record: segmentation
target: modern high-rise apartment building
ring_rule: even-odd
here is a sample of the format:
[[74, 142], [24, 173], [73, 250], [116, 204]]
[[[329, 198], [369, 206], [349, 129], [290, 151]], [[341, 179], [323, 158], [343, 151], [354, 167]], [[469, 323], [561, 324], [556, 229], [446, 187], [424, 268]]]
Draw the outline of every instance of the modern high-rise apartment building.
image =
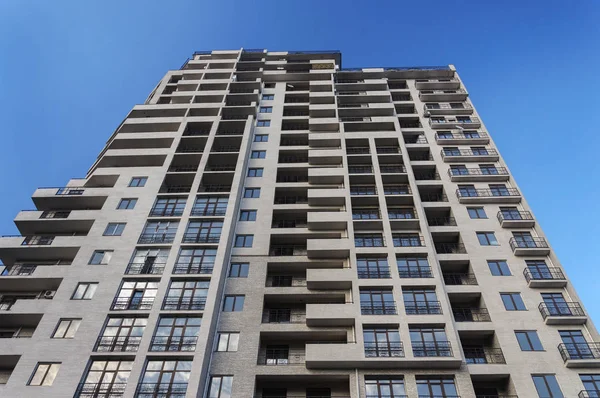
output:
[[600, 337], [477, 113], [454, 67], [342, 68], [339, 51], [271, 52], [260, 50], [198, 52], [179, 69], [167, 73], [143, 105], [136, 105], [110, 138], [85, 178], [71, 180], [62, 188], [39, 188], [32, 196], [36, 209], [18, 213], [15, 222], [22, 236], [0, 238], [0, 256], [5, 267], [0, 282], [0, 397], [276, 398], [391, 398], [600, 397]]

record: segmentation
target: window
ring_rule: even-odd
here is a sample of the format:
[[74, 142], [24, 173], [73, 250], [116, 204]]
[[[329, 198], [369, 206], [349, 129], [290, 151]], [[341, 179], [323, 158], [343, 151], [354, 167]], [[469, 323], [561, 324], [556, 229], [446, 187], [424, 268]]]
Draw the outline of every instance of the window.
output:
[[46, 363], [38, 362], [37, 366], [28, 383], [29, 386], [51, 386], [57, 374], [60, 367], [60, 363]]
[[266, 134], [258, 134], [254, 136], [254, 142], [268, 142], [268, 135]]
[[252, 247], [254, 235], [236, 235], [234, 245], [234, 247]]
[[210, 388], [208, 398], [232, 398], [232, 388], [233, 376], [211, 376]]
[[[264, 83], [264, 88], [275, 88], [276, 84], [274, 83]], [[212, 398], [212, 397], [213, 396], [209, 397]]]
[[256, 210], [241, 210], [239, 220], [242, 221], [254, 221], [256, 220], [257, 212]]
[[479, 132], [475, 131], [463, 131], [463, 136], [464, 134], [465, 138], [469, 138], [473, 139], [477, 138], [481, 138]]
[[516, 338], [522, 351], [542, 351], [544, 350], [536, 331], [515, 331]]
[[263, 175], [263, 168], [249, 168], [248, 171], [247, 176], [250, 177], [262, 177]]
[[405, 309], [407, 315], [424, 314], [442, 314], [441, 306], [436, 295], [435, 289], [421, 288], [403, 288], [403, 297]]
[[132, 255], [131, 259], [126, 270], [126, 274], [162, 274], [169, 254], [169, 249], [147, 248], [137, 248]]
[[249, 263], [232, 263], [230, 267], [229, 273], [229, 277], [236, 278], [246, 278], [248, 277], [249, 269]]
[[130, 182], [129, 185], [129, 187], [144, 187], [147, 181], [147, 177], [133, 177]]
[[202, 220], [189, 222], [183, 238], [183, 243], [218, 243], [220, 239], [223, 223], [222, 221]]
[[582, 313], [581, 308], [573, 306], [565, 300], [564, 296], [560, 293], [543, 293], [541, 294], [545, 307], [545, 311], [551, 316], [571, 316]]
[[92, 299], [96, 290], [99, 284], [95, 282], [90, 283], [79, 283], [76, 288], [71, 299], [74, 300], [88, 300]]
[[396, 261], [400, 278], [432, 278], [432, 273], [431, 268], [426, 257], [403, 257], [397, 256]]
[[51, 338], [61, 339], [65, 339], [74, 338], [77, 331], [81, 322], [80, 318], [76, 319], [60, 319], [56, 328]]
[[414, 327], [410, 327], [409, 330], [414, 357], [427, 357], [434, 356], [449, 357], [453, 355], [452, 350], [444, 329], [440, 328]]
[[438, 377], [417, 377], [417, 393], [419, 398], [434, 398], [457, 397], [458, 394], [453, 377], [446, 377], [442, 378]]
[[80, 398], [86, 398], [102, 396], [108, 397], [121, 395], [124, 387], [128, 381], [133, 364], [133, 360], [91, 360], [88, 366], [88, 371], [82, 384], [80, 392], [74, 395]]
[[112, 250], [95, 250], [92, 255], [89, 261], [90, 266], [91, 265], [105, 265], [109, 263], [112, 256], [113, 252]]
[[383, 235], [380, 233], [374, 233], [368, 234], [360, 233], [355, 233], [354, 241], [356, 247], [384, 247]]
[[395, 315], [397, 312], [392, 290], [370, 289], [364, 289], [360, 291], [360, 296], [361, 314], [366, 315]]
[[234, 352], [238, 350], [239, 337], [239, 333], [219, 333], [218, 336], [217, 348], [216, 351], [221, 352]]
[[108, 223], [108, 224], [103, 234], [103, 236], [121, 236], [125, 227], [126, 223]]
[[365, 354], [366, 357], [400, 357], [404, 356], [402, 345], [398, 329], [386, 328], [376, 328], [365, 326], [363, 329], [363, 334]]
[[123, 200], [122, 198], [117, 207], [117, 209], [134, 209], [135, 206], [137, 202], [137, 199], [135, 198], [124, 198]]
[[531, 375], [538, 394], [539, 398], [564, 398], [557, 381], [555, 375]]
[[523, 301], [519, 293], [502, 293], [500, 294], [506, 310], [509, 311], [522, 311], [527, 310]]
[[459, 148], [455, 147], [446, 147], [442, 149], [445, 156], [460, 156], [461, 154]]
[[504, 260], [488, 260], [487, 263], [491, 273], [494, 276], [510, 276], [511, 274], [510, 268], [508, 266], [507, 262]]
[[365, 376], [365, 380], [366, 396], [369, 398], [406, 398], [403, 376], [373, 377]]
[[[588, 392], [598, 393], [596, 394], [600, 397], [600, 374], [580, 374], [580, 378], [584, 386], [584, 389]], [[590, 395], [590, 398], [594, 397], [594, 395]]]
[[480, 164], [479, 167], [482, 175], [497, 175], [499, 174], [498, 170], [495, 165], [491, 164]]
[[560, 270], [551, 270], [548, 266], [544, 260], [526, 260], [526, 265], [530, 275], [531, 279], [536, 280], [545, 280], [560, 279], [564, 279], [564, 276]]
[[244, 295], [228, 295], [230, 296], [225, 296], [223, 308], [224, 313], [225, 312], [238, 312], [243, 310], [243, 308], [245, 297]]
[[182, 215], [186, 205], [187, 197], [170, 197], [168, 198], [158, 198], [155, 203], [150, 213], [150, 217], [180, 216]]
[[198, 248], [193, 249], [191, 248], [182, 248], [176, 261], [173, 271], [174, 274], [210, 274], [213, 270], [217, 249], [213, 248], [208, 248], [204, 249]]
[[197, 198], [193, 206], [191, 214], [194, 216], [222, 216], [226, 214], [227, 205], [228, 201], [228, 197], [217, 197], [219, 196], [211, 197], [202, 196]]
[[102, 334], [98, 340], [95, 351], [100, 352], [135, 352], [138, 350], [148, 319], [144, 317], [112, 317], [108, 318]]
[[471, 147], [471, 152], [472, 150], [473, 155], [484, 155], [484, 156], [489, 154], [488, 150], [484, 147]]
[[476, 197], [480, 194], [478, 194], [478, 190], [473, 186], [475, 185], [459, 185], [458, 188], [458, 192], [461, 198], [462, 197]]
[[262, 100], [273, 100], [274, 98], [274, 94], [263, 94], [262, 96]]
[[386, 257], [357, 257], [357, 267], [358, 277], [361, 279], [369, 279], [373, 278], [377, 279], [382, 278], [390, 278], [391, 276], [388, 263]]
[[477, 232], [477, 237], [481, 246], [498, 246], [499, 244], [493, 232]]
[[266, 158], [266, 151], [262, 150], [251, 151], [251, 159], [262, 159]]
[[195, 351], [201, 324], [201, 318], [197, 317], [189, 317], [181, 316], [177, 317], [171, 316], [164, 316], [159, 319], [158, 324], [150, 345], [150, 351], [164, 351], [168, 352], [179, 351]]
[[137, 396], [146, 398], [159, 396], [164, 397], [178, 397], [185, 396], [190, 376], [192, 364], [192, 360], [165, 359], [167, 360], [148, 360], [144, 371], [140, 379], [140, 383], [143, 387], [143, 393], [138, 393]]
[[274, 108], [271, 107], [260, 107], [259, 110], [260, 113], [272, 113], [272, 109]]
[[483, 207], [468, 207], [467, 209], [469, 215], [471, 219], [487, 219], [487, 216]]
[[171, 282], [165, 299], [162, 308], [164, 310], [204, 310], [210, 281], [179, 280]]
[[414, 247], [425, 246], [421, 236], [418, 234], [413, 234], [409, 233], [407, 234], [392, 234], [394, 247]]
[[151, 309], [158, 290], [158, 282], [153, 282], [142, 280], [136, 281], [123, 281], [120, 289], [112, 305], [111, 310], [149, 310]]
[[260, 188], [246, 188], [244, 192], [244, 198], [259, 198], [260, 196]]
[[257, 123], [257, 127], [269, 127], [271, 124], [271, 120], [258, 120]]
[[492, 196], [510, 196], [511, 194], [507, 187], [503, 184], [489, 184], [489, 188], [492, 194]]

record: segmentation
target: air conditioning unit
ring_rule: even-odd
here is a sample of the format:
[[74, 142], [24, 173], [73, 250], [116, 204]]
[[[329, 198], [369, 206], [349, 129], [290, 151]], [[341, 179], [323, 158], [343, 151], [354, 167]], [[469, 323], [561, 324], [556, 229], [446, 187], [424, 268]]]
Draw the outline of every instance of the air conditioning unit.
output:
[[54, 296], [56, 292], [51, 290], [46, 290], [48, 291], [44, 291], [43, 296], [43, 298], [48, 299], [52, 299]]

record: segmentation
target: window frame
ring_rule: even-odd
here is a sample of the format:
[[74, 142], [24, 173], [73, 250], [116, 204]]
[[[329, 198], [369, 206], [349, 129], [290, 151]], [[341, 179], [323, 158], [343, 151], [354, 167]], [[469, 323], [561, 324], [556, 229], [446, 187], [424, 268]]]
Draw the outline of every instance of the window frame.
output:
[[[27, 383], [27, 386], [52, 386], [55, 379], [58, 374], [62, 362], [37, 362], [37, 363]], [[41, 366], [49, 366], [44, 370], [40, 380], [39, 379], [39, 384], [32, 384], [36, 378]], [[55, 374], [51, 374], [50, 373], [54, 366], [56, 366], [54, 373]], [[49, 374], [50, 378], [48, 382], [47, 381]]]
[[257, 210], [253, 209], [241, 209], [240, 212], [239, 221], [246, 222], [251, 222], [256, 221], [257, 215]]
[[[500, 296], [506, 311], [526, 311], [528, 310], [519, 292], [500, 292]], [[510, 297], [510, 302], [513, 308], [512, 309], [507, 307], [507, 301]], [[517, 301], [515, 301], [515, 297], [519, 297]], [[519, 307], [522, 305], [522, 308]]]
[[[82, 322], [82, 318], [60, 318], [51, 336], [52, 339], [73, 339], [78, 330]], [[67, 322], [68, 324], [63, 333], [62, 336], [58, 336], [57, 333], [60, 330], [62, 323]], [[71, 337], [66, 337], [71, 330]], [[73, 326], [73, 322], [76, 322], [75, 326]], [[72, 332], [71, 329], [75, 329]]]
[[[263, 177], [264, 169], [265, 168], [248, 168], [247, 177], [253, 177], [258, 178]], [[251, 175], [251, 172], [254, 172], [254, 175]]]
[[499, 242], [495, 236], [495, 232], [491, 231], [476, 231], [476, 235], [478, 239], [480, 246], [500, 246]]
[[[525, 352], [536, 352], [545, 351], [545, 350], [537, 333], [537, 331], [533, 330], [514, 330], [515, 337], [521, 350]], [[524, 340], [523, 340], [518, 336], [522, 336]], [[531, 336], [536, 336], [533, 340]], [[522, 342], [526, 343], [527, 345], [522, 344]]]
[[271, 125], [271, 120], [269, 119], [260, 119], [262, 120], [257, 120], [257, 127], [270, 127]]
[[[234, 240], [234, 246], [232, 247], [239, 248], [251, 248], [253, 245], [254, 235], [252, 234], [236, 234]], [[242, 242], [242, 245], [238, 244]], [[248, 243], [249, 240], [249, 245]]]
[[[75, 288], [71, 296], [70, 300], [91, 300], [95, 294], [99, 285], [99, 282], [79, 282]], [[80, 286], [85, 286], [84, 292], [83, 293], [80, 298], [76, 298], [76, 295], [79, 290]], [[88, 291], [93, 285], [93, 288], [90, 296], [86, 298], [87, 294], [88, 296]]]
[[[211, 375], [209, 386], [208, 398], [232, 398], [232, 395], [227, 392], [231, 392], [232, 387], [233, 383], [233, 375]], [[226, 383], [225, 392], [223, 390], [224, 383]], [[217, 390], [213, 391], [216, 386]]]
[[[561, 390], [557, 379], [555, 374], [531, 374], [532, 380], [537, 393], [539, 398], [565, 398]], [[538, 389], [538, 385], [536, 382], [536, 378], [542, 378], [544, 385], [549, 393], [551, 395], [539, 395], [544, 392], [542, 392]], [[548, 377], [554, 383], [558, 391], [552, 391], [553, 386], [548, 382]]]
[[[148, 179], [148, 177], [147, 176], [144, 176], [140, 177], [132, 177], [128, 185], [128, 187], [144, 187]], [[136, 185], [134, 185], [134, 182], [136, 182]]]
[[233, 262], [235, 263], [231, 263], [229, 268], [228, 277], [233, 278], [247, 278], [249, 273], [249, 263], [247, 262]]
[[[109, 222], [106, 227], [102, 235], [103, 236], [122, 236], [123, 233], [126, 226], [126, 223], [118, 222]], [[109, 230], [112, 229], [112, 232]]]
[[[244, 194], [243, 198], [260, 198], [261, 188], [259, 187], [249, 187], [244, 189]], [[248, 193], [252, 194], [249, 197], [248, 195], [247, 197]]]
[[[88, 265], [107, 265], [109, 264], [111, 259], [114, 252], [114, 250], [94, 250], [88, 262]], [[101, 258], [100, 258], [99, 262], [93, 262], [96, 257], [96, 256], [101, 254]]]
[[487, 215], [483, 206], [476, 206], [472, 207], [467, 207], [467, 211], [469, 215], [470, 219], [488, 219]]
[[225, 295], [223, 301], [222, 312], [242, 312], [244, 307], [245, 301], [245, 295]]
[[255, 134], [254, 137], [253, 142], [268, 142], [269, 135], [267, 134]]
[[[138, 199], [139, 198], [121, 198], [116, 208], [116, 210], [130, 210], [134, 209], [137, 203]], [[123, 204], [125, 204], [124, 208]]]
[[252, 150], [251, 153], [250, 159], [266, 159], [266, 150]]
[[[508, 264], [506, 260], [487, 260], [488, 267], [492, 276], [512, 276], [512, 273]], [[499, 264], [504, 264], [505, 268], [503, 270], [503, 267]], [[493, 264], [495, 267], [495, 271], [492, 267]], [[504, 273], [504, 270], [508, 271], [508, 273]]]
[[265, 100], [269, 101], [274, 100], [274, 98], [275, 94], [263, 94], [261, 98], [261, 100]]
[[[239, 347], [239, 342], [240, 332], [218, 332], [216, 342], [215, 352], [237, 352]], [[225, 337], [224, 346], [221, 350], [224, 336]], [[232, 342], [232, 336], [235, 336], [233, 340]]]
[[259, 108], [259, 113], [272, 113], [273, 111], [273, 107], [271, 106], [262, 106], [260, 107]]

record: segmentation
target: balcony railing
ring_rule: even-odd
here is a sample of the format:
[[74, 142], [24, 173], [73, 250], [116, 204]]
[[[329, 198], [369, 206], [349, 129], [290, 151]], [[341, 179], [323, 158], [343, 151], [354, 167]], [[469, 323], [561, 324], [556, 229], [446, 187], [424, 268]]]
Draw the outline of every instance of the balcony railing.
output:
[[405, 355], [402, 342], [389, 342], [386, 344], [382, 343], [378, 343], [364, 342], [365, 357], [404, 357]]
[[307, 255], [307, 250], [306, 246], [296, 245], [273, 245], [270, 247], [269, 254], [271, 256], [302, 256]]
[[438, 301], [405, 301], [405, 311], [407, 315], [425, 315], [442, 314], [441, 303]]
[[168, 172], [193, 172], [197, 171], [198, 165], [172, 165], [168, 168]]
[[391, 278], [391, 274], [389, 268], [370, 268], [365, 267], [357, 269], [358, 279], [384, 279]]
[[257, 362], [258, 365], [276, 366], [297, 365], [304, 365], [306, 361], [304, 353], [293, 353], [288, 350], [280, 349], [282, 350], [269, 350], [269, 353], [259, 355]]
[[63, 187], [61, 188], [55, 188], [57, 189], [55, 193], [55, 195], [82, 195], [84, 192], [86, 190], [80, 187]]
[[559, 344], [558, 348], [564, 362], [568, 360], [596, 360], [600, 359], [600, 343], [594, 342], [587, 342], [583, 343], [563, 343]]
[[392, 166], [380, 165], [380, 167], [379, 168], [381, 173], [406, 173], [406, 168], [403, 166]]
[[441, 151], [442, 158], [448, 157], [479, 156], [498, 156], [498, 152], [494, 149], [488, 149], [475, 150], [469, 149], [455, 149], [451, 151], [445, 150]]
[[64, 219], [69, 217], [70, 213], [70, 211], [45, 211], [40, 215], [40, 219]]
[[466, 254], [467, 252], [465, 247], [463, 243], [437, 243], [439, 244], [435, 244], [436, 252], [439, 254]]
[[583, 390], [579, 392], [578, 397], [579, 398], [600, 398], [600, 389], [598, 390]]
[[543, 238], [539, 237], [528, 237], [525, 239], [519, 239], [512, 237], [509, 242], [512, 250], [518, 249], [537, 248], [549, 248], [547, 241]]
[[186, 383], [139, 383], [136, 390], [135, 397], [138, 398], [181, 398], [185, 396], [188, 384]]
[[161, 275], [163, 272], [165, 267], [165, 263], [130, 263], [126, 269], [125, 274], [132, 275], [144, 274]]
[[456, 190], [456, 194], [458, 198], [479, 197], [496, 197], [519, 196], [520, 194], [517, 188], [513, 188], [491, 189], [460, 189], [460, 188]]
[[585, 316], [585, 312], [583, 310], [581, 306], [578, 302], [573, 302], [553, 303], [551, 304], [543, 302], [539, 304], [538, 308], [544, 320], [545, 319], [550, 316], [557, 317]]
[[173, 274], [212, 274], [213, 268], [213, 264], [208, 265], [189, 263], [187, 264], [175, 264], [173, 271]]
[[420, 195], [421, 201], [426, 202], [448, 202], [448, 198], [445, 193], [441, 192], [442, 193], [421, 193]]
[[349, 173], [354, 174], [369, 174], [373, 173], [373, 167], [370, 165], [366, 166], [349, 166], [348, 169]]
[[523, 273], [527, 281], [528, 282], [532, 280], [538, 281], [551, 280], [567, 280], [563, 272], [560, 268], [556, 267], [548, 267], [546, 268], [534, 268], [536, 269], [528, 268], [524, 269]]
[[428, 225], [431, 226], [458, 226], [454, 217], [436, 217], [434, 218], [428, 218]]
[[11, 268], [5, 268], [0, 276], [28, 276], [32, 275], [35, 270], [37, 265], [14, 264]]
[[467, 364], [505, 364], [506, 362], [502, 350], [499, 348], [475, 347], [471, 347], [467, 348], [463, 348], [465, 356], [465, 360]]
[[395, 154], [400, 153], [400, 148], [396, 146], [379, 146], [381, 147], [376, 147], [376, 150], [377, 154]]
[[50, 245], [52, 244], [54, 239], [55, 239], [55, 236], [37, 235], [33, 235], [35, 236], [26, 236], [21, 244], [23, 246], [39, 246]]
[[481, 132], [466, 134], [459, 132], [453, 132], [451, 136], [446, 133], [441, 133], [437, 132], [435, 136], [436, 140], [459, 140], [472, 139], [476, 140], [481, 139], [487, 139], [489, 135], [485, 132]]
[[173, 243], [175, 236], [176, 232], [171, 232], [167, 233], [156, 233], [144, 234], [140, 235], [138, 240], [138, 244], [163, 243]]
[[308, 182], [308, 176], [306, 175], [278, 175], [276, 179], [276, 182], [289, 183]]
[[217, 184], [211, 184], [207, 185], [201, 185], [199, 188], [199, 192], [230, 192], [231, 190], [231, 185]]
[[[414, 175], [415, 179], [420, 181], [427, 180], [440, 180], [441, 178], [438, 172], [424, 172], [422, 173], [415, 173]], [[409, 160], [431, 160], [429, 159], [420, 159], [414, 156]]]
[[164, 185], [159, 189], [159, 193], [186, 193], [190, 192], [191, 188], [191, 185]]
[[166, 297], [163, 301], [162, 310], [189, 310], [200, 311], [204, 310], [206, 303], [206, 297]]
[[193, 233], [191, 234], [184, 234], [183, 239], [183, 243], [218, 243], [220, 239], [220, 233], [218, 234], [208, 234], [200, 235]]
[[303, 228], [307, 227], [307, 220], [305, 219], [282, 219], [278, 220], [274, 219], [273, 221], [272, 219], [272, 228]]
[[114, 299], [110, 310], [150, 310], [152, 307], [155, 298], [143, 298], [139, 299], [130, 297], [118, 297]]
[[165, 351], [169, 352], [176, 351], [195, 351], [198, 338], [197, 336], [153, 336], [151, 342], [149, 351]]
[[79, 383], [75, 393], [75, 398], [112, 398], [123, 397], [125, 392], [126, 387], [127, 383]]
[[412, 345], [413, 355], [416, 357], [452, 357], [453, 353], [450, 342], [444, 341], [440, 341], [438, 342], [426, 342], [428, 343], [413, 342]]
[[508, 170], [504, 167], [496, 167], [494, 168], [485, 169], [477, 168], [452, 168], [448, 169], [448, 174], [450, 177], [455, 176], [485, 176], [489, 175], [490, 176], [499, 175], [504, 176], [508, 176], [509, 174]]
[[393, 243], [394, 247], [424, 247], [425, 245], [424, 236], [405, 236], [393, 234]]
[[394, 301], [390, 301], [388, 302], [375, 302], [361, 303], [361, 315], [396, 315], [397, 313], [396, 305]]
[[305, 312], [292, 309], [267, 309], [263, 312], [262, 323], [306, 323], [306, 316]]
[[447, 285], [477, 285], [477, 281], [474, 274], [470, 273], [443, 273], [444, 283]]
[[502, 223], [502, 221], [507, 220], [533, 220], [533, 216], [532, 215], [529, 211], [500, 211], [497, 213], [497, 217], [498, 221]]
[[178, 208], [161, 207], [157, 208], [152, 208], [149, 214], [149, 217], [178, 217], [182, 216], [183, 212], [183, 209]]
[[274, 204], [304, 204], [308, 203], [308, 197], [306, 196], [276, 196], [274, 199]]
[[226, 213], [226, 209], [213, 209], [202, 207], [198, 207], [200, 208], [192, 208], [191, 215], [194, 216], [224, 216]]
[[400, 278], [433, 278], [431, 267], [398, 267], [398, 270]]
[[235, 164], [229, 165], [222, 164], [218, 165], [207, 165], [205, 169], [205, 171], [213, 172], [228, 171], [235, 171], [236, 166]]
[[307, 286], [307, 282], [306, 278], [302, 277], [296, 277], [290, 276], [283, 275], [279, 276], [268, 276], [266, 282], [265, 287], [302, 287]]
[[485, 308], [452, 308], [453, 315], [456, 322], [490, 322], [491, 318], [487, 309]]
[[113, 336], [99, 336], [96, 342], [94, 352], [137, 352], [141, 341], [141, 336], [131, 336], [127, 337]]
[[368, 147], [348, 147], [346, 148], [346, 152], [348, 155], [361, 154], [369, 154], [370, 152], [370, 148]]

